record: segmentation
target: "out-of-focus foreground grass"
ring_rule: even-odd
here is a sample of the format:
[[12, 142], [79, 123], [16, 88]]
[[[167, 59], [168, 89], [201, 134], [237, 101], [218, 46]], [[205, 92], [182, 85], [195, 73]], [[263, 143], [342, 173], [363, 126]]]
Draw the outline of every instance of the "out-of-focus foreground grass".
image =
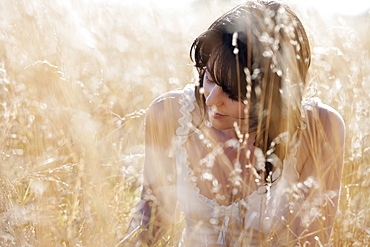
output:
[[[0, 7], [0, 128], [1, 133], [0, 152], [1, 161], [0, 178], [0, 246], [115, 246], [123, 235], [128, 225], [131, 209], [139, 196], [144, 152], [144, 122], [146, 109], [152, 100], [163, 92], [180, 87], [193, 81], [193, 72], [189, 56], [189, 48], [194, 38], [208, 27], [215, 18], [235, 4], [213, 1], [175, 10], [160, 9], [154, 7], [95, 1], [79, 0], [49, 1], [1, 0]], [[365, 246], [369, 244], [370, 232], [370, 114], [369, 38], [370, 16], [324, 18], [301, 9], [298, 13], [307, 28], [313, 47], [313, 61], [310, 84], [316, 95], [339, 111], [345, 119], [347, 129], [345, 163], [340, 209], [331, 243], [335, 246]]]

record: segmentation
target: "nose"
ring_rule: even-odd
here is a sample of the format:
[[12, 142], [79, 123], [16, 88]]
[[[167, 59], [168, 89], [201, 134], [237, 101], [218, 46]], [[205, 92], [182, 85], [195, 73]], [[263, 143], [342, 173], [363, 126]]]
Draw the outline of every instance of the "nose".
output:
[[215, 84], [209, 88], [208, 93], [205, 91], [206, 105], [209, 107], [218, 107], [222, 105], [223, 103], [223, 97], [225, 97], [225, 95], [221, 87]]

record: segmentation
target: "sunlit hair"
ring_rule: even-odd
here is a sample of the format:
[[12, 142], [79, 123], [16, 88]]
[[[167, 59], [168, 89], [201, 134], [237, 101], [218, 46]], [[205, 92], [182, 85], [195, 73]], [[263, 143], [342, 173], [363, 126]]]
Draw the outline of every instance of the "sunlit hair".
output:
[[[203, 116], [205, 116], [205, 99], [200, 90], [203, 86], [203, 79], [206, 69], [213, 79], [231, 99], [241, 101], [245, 104], [247, 116], [245, 120], [246, 127], [244, 132], [250, 132], [257, 131], [255, 146], [261, 148], [266, 158], [273, 153], [283, 160], [289, 147], [287, 140], [293, 140], [293, 135], [301, 125], [301, 111], [302, 90], [304, 86], [306, 76], [310, 63], [310, 49], [308, 39], [302, 24], [296, 15], [289, 7], [273, 1], [251, 1], [236, 7], [219, 18], [203, 33], [195, 40], [191, 47], [191, 56], [199, 75], [199, 83], [196, 87], [196, 98], [201, 107]], [[265, 167], [265, 180], [273, 168], [272, 164], [267, 160]]]

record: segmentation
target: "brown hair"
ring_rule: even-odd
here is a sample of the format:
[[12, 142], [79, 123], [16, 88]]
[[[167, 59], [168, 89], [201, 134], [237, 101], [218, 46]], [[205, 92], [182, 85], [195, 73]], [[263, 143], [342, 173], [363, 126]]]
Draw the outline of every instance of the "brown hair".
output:
[[[293, 11], [288, 6], [272, 1], [251, 1], [236, 7], [217, 19], [206, 32], [202, 33], [193, 43], [190, 50], [191, 56], [199, 75], [199, 83], [196, 87], [196, 98], [205, 116], [205, 97], [199, 92], [203, 85], [203, 77], [206, 69], [215, 81], [231, 99], [243, 101], [249, 108], [247, 122], [248, 132], [257, 131], [255, 146], [261, 148], [267, 160], [272, 153], [276, 154], [280, 160], [284, 159], [289, 145], [278, 138], [283, 133], [287, 133], [290, 140], [301, 123], [301, 116], [300, 112], [303, 87], [311, 59], [309, 42], [305, 31], [301, 22]], [[265, 171], [265, 180], [274, 166], [270, 162], [266, 160]]]

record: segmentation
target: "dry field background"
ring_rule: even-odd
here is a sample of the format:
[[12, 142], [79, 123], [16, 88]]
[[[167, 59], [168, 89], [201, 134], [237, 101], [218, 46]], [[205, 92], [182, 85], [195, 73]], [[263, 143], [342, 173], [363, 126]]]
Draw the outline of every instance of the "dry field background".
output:
[[[1, 165], [0, 174], [0, 246], [115, 246], [124, 234], [130, 218], [130, 211], [139, 196], [144, 147], [143, 142], [145, 110], [153, 99], [162, 93], [193, 81], [193, 72], [188, 53], [193, 39], [208, 27], [213, 20], [235, 4], [227, 1], [209, 1], [185, 8], [170, 10], [150, 6], [98, 1], [78, 0], [49, 1], [43, 0], [1, 0], [0, 7], [0, 128], [1, 133], [0, 150]], [[370, 72], [370, 14], [354, 17], [323, 17], [314, 12], [295, 7], [306, 27], [313, 47], [313, 64], [311, 69], [310, 94], [314, 93], [341, 113], [345, 120], [347, 129], [344, 172], [340, 208], [331, 242], [332, 246], [370, 246]]]

